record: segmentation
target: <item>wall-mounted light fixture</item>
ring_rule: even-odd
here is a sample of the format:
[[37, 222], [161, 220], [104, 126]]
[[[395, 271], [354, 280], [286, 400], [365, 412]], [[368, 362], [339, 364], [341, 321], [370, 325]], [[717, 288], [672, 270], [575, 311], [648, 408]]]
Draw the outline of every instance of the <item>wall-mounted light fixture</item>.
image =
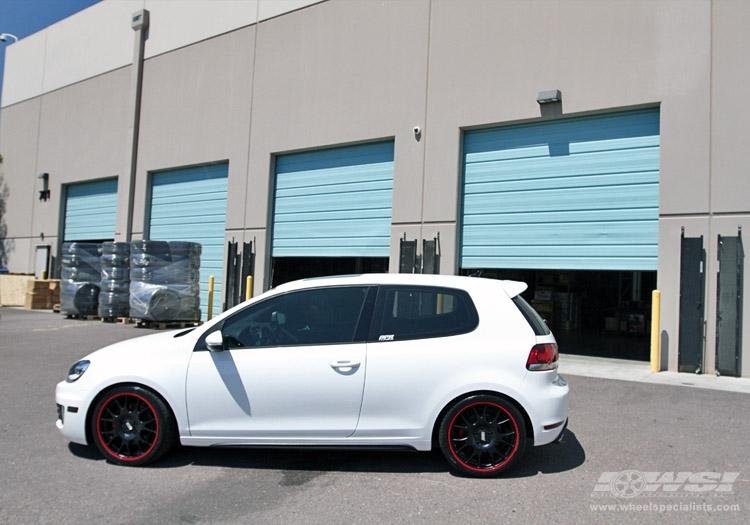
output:
[[539, 92], [537, 97], [537, 101], [540, 105], [550, 103], [561, 102], [561, 90], [548, 90]]
[[0, 33], [0, 42], [6, 42], [10, 38], [14, 40], [15, 43], [19, 40], [15, 35], [7, 33]]
[[42, 180], [42, 188], [39, 192], [39, 201], [46, 201], [50, 198], [49, 181], [49, 173], [42, 173], [38, 175], [38, 178]]

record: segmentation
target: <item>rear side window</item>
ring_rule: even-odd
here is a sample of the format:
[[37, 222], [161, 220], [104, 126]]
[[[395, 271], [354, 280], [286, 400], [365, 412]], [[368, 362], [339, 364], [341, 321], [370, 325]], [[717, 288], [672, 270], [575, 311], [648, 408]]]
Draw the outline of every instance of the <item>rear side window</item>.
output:
[[536, 335], [549, 335], [551, 332], [545, 322], [531, 305], [519, 295], [517, 295], [511, 299], [519, 309], [531, 327]]
[[409, 287], [389, 286], [380, 288], [376, 310], [376, 317], [373, 322], [370, 340], [377, 341], [404, 340], [422, 338], [441, 337], [460, 334], [472, 331], [478, 325], [478, 315], [469, 294], [461, 290], [429, 287]]

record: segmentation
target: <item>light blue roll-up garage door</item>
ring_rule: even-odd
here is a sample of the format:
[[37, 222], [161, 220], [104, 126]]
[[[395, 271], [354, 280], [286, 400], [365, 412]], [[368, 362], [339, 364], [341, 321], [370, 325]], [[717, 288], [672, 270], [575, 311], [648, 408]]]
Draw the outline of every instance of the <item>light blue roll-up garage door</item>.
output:
[[[215, 288], [218, 293], [222, 290], [225, 230], [226, 218], [228, 163], [209, 165], [168, 171], [153, 174], [152, 178], [150, 214], [148, 236], [152, 240], [181, 241], [197, 242], [202, 245], [200, 276], [201, 307], [203, 319], [207, 318], [209, 276], [215, 276]], [[213, 316], [221, 312], [221, 295], [215, 295], [214, 300]]]
[[278, 156], [276, 160], [272, 255], [276, 257], [389, 257], [394, 165], [394, 143], [389, 141]]
[[659, 110], [652, 109], [466, 132], [464, 140], [464, 177], [460, 264], [462, 268], [620, 270], [657, 270], [659, 179]]
[[66, 190], [64, 227], [63, 238], [65, 242], [74, 241], [105, 241], [114, 239], [117, 203], [117, 178], [67, 185]]

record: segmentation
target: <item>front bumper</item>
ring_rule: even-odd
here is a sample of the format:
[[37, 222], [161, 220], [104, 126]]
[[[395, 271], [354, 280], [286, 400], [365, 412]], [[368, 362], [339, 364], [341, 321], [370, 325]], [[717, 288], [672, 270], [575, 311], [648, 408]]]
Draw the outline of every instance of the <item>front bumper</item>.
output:
[[88, 444], [86, 437], [86, 422], [87, 404], [85, 399], [76, 392], [77, 389], [71, 384], [63, 381], [57, 385], [55, 398], [57, 406], [57, 417], [56, 426], [65, 438], [72, 442], [85, 445]]

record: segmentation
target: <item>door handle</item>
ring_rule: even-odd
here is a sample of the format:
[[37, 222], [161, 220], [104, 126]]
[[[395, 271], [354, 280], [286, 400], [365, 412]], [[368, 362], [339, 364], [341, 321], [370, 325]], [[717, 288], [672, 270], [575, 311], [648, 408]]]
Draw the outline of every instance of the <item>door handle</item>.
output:
[[358, 362], [345, 360], [340, 361], [336, 361], [329, 363], [332, 368], [338, 372], [344, 375], [349, 375], [355, 373], [362, 363]]

